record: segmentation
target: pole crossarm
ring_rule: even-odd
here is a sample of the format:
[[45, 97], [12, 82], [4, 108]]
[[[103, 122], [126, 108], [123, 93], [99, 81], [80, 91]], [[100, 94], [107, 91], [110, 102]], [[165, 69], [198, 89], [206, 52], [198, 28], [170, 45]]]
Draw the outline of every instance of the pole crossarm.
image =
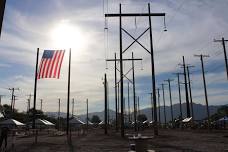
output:
[[138, 40], [134, 38], [131, 34], [124, 29], [122, 28], [123, 31], [128, 35], [136, 42], [150, 54], [151, 54], [151, 52], [139, 42], [138, 41]]
[[[133, 84], [132, 80], [131, 80], [126, 76], [129, 72], [125, 74], [123, 74], [123, 78], [124, 77], [127, 79], [129, 79], [127, 80]], [[117, 68], [116, 67], [117, 71], [119, 71], [119, 72], [121, 71]], [[119, 80], [117, 83], [119, 83], [121, 81]], [[128, 70], [131, 71], [131, 70], [132, 69]]]
[[142, 37], [150, 28], [147, 28], [144, 32], [137, 37], [126, 49], [123, 49], [125, 50], [121, 53], [125, 53], [135, 42], [138, 42], [138, 39]]
[[[139, 60], [140, 60], [141, 62], [142, 58], [138, 58], [134, 59], [122, 59], [122, 61], [126, 61]], [[120, 61], [120, 59], [106, 59], [106, 61], [116, 61], [114, 60], [119, 61]]]
[[204, 55], [200, 54], [202, 55], [193, 55], [196, 57], [202, 57], [200, 56], [205, 57], [211, 57], [208, 55]]
[[110, 13], [112, 14], [105, 14], [105, 17], [121, 17], [119, 16], [124, 17], [141, 17], [156, 16], [165, 16], [165, 13], [120, 13], [122, 14], [116, 13], [117, 14]]
[[[223, 40], [218, 40], [214, 39], [214, 42], [223, 42]], [[224, 39], [225, 42], [228, 42], [228, 40], [226, 40]]]
[[221, 42], [223, 47], [224, 55], [225, 65], [227, 78], [228, 81], [228, 65], [227, 54], [225, 41], [226, 43], [228, 40], [225, 40], [223, 36], [221, 40], [215, 40], [214, 38], [214, 42]]
[[[132, 59], [128, 58], [129, 59], [122, 59], [122, 61], [142, 61], [142, 58], [136, 58]], [[128, 78], [128, 81], [132, 84], [133, 84], [132, 80], [130, 80], [127, 76], [127, 75], [133, 68], [133, 67], [125, 74], [123, 74], [123, 78], [124, 76], [127, 80]], [[120, 59], [106, 59], [106, 61], [120, 61]], [[119, 72], [121, 71], [117, 68], [115, 69]], [[121, 81], [116, 82], [118, 83]]]

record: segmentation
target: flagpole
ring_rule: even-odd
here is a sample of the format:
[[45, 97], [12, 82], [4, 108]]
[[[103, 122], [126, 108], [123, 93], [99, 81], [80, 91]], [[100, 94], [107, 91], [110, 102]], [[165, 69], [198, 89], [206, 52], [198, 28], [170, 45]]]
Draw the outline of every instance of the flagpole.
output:
[[69, 104], [70, 100], [69, 102], [70, 98], [70, 80], [71, 66], [71, 48], [69, 51], [69, 63], [68, 78], [68, 89], [67, 104], [67, 129], [66, 132], [68, 136], [69, 130]]
[[35, 73], [35, 77], [34, 92], [34, 96], [33, 111], [33, 117], [32, 128], [35, 129], [35, 125], [36, 113], [36, 98], [37, 84], [37, 77], [38, 67], [39, 53], [39, 48], [37, 48], [37, 55], [36, 62]]

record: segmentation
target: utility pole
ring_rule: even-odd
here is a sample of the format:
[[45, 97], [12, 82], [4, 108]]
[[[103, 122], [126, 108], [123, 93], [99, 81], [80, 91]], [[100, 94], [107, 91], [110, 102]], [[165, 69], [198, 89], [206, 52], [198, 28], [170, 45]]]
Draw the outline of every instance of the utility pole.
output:
[[[151, 16], [161, 16], [165, 17], [165, 13], [150, 13], [150, 5], [148, 2], [148, 13], [122, 13], [121, 8], [121, 4], [119, 5], [120, 9], [120, 10], [119, 14], [105, 14], [105, 17], [119, 17], [119, 21], [120, 27], [119, 25], [120, 37], [120, 69], [121, 87], [121, 136], [124, 137], [124, 129], [123, 110], [122, 112], [123, 106], [123, 69], [122, 58], [122, 54], [128, 49], [136, 42], [142, 47], [150, 54], [151, 58], [151, 65], [152, 77], [152, 81], [153, 97], [154, 107], [156, 107], [156, 95], [155, 91], [156, 87], [155, 80], [155, 71], [154, 60], [153, 47], [153, 43], [152, 39], [153, 39], [152, 35], [152, 31]], [[142, 17], [144, 16], [148, 17], [149, 21], [149, 28], [146, 29], [138, 38], [134, 38], [131, 34], [124, 29], [122, 27], [122, 17], [137, 17], [135, 16]], [[148, 31], [149, 31], [150, 39], [150, 51], [143, 46], [138, 40], [141, 36], [147, 32]], [[123, 31], [127, 34], [133, 39], [134, 39], [134, 42], [132, 43], [123, 51], [122, 44], [122, 31]], [[155, 136], [158, 135], [157, 120], [158, 119], [155, 119], [154, 124], [154, 134]], [[155, 110], [155, 114], [157, 115], [156, 108]]]
[[179, 101], [180, 114], [181, 120], [183, 118], [182, 115], [182, 104], [181, 93], [180, 80], [180, 74], [183, 74], [181, 73], [174, 73], [177, 75], [177, 79], [178, 85], [177, 83], [178, 87]]
[[[132, 61], [132, 68], [125, 74], [123, 74], [123, 77], [127, 78], [129, 82], [131, 82], [133, 86], [133, 101], [135, 106], [134, 107], [134, 117], [135, 123], [137, 118], [136, 113], [137, 108], [136, 106], [136, 102], [135, 87], [135, 81], [134, 66], [134, 61], [142, 61], [142, 59], [138, 58], [134, 58], [134, 55], [132, 51], [132, 58], [124, 59], [122, 59], [122, 63], [124, 61]], [[117, 89], [118, 87], [117, 91], [118, 90], [117, 92], [118, 96], [117, 100], [118, 100], [117, 102], [118, 106], [117, 104], [118, 109], [117, 110], [119, 114], [119, 82], [122, 82], [120, 81], [118, 82], [117, 83]], [[133, 80], [132, 81], [126, 76], [132, 69], [132, 74], [133, 78], [132, 78]], [[120, 61], [120, 59], [116, 59], [117, 58], [113, 59], [108, 59], [105, 61]], [[137, 130], [137, 128], [136, 124], [137, 126], [136, 122], [134, 128], [136, 133]], [[119, 72], [121, 71], [116, 68]]]
[[26, 100], [28, 100], [28, 112], [29, 112], [31, 105], [30, 107], [32, 98], [33, 95], [30, 93], [30, 94], [26, 96], [30, 97]]
[[138, 97], [138, 101], [137, 99], [138, 103], [138, 115], [140, 115], [140, 107], [139, 96]]
[[3, 96], [6, 96], [4, 95], [0, 95], [0, 107], [2, 105], [1, 101]]
[[167, 85], [162, 83], [161, 85], [162, 85], [163, 99], [163, 104], [164, 110], [163, 108], [164, 112], [164, 117], [165, 125], [166, 127], [166, 109], [165, 100], [165, 96], [164, 85]]
[[[120, 103], [119, 105], [120, 101], [120, 98], [119, 93], [120, 95], [119, 90], [119, 83], [117, 83], [117, 88], [118, 92], [117, 90], [118, 97], [117, 100], [118, 98], [117, 107], [117, 111], [118, 115], [119, 115], [119, 111]], [[119, 120], [119, 116], [118, 117]]]
[[[115, 54], [115, 113], [116, 111], [115, 116], [116, 114], [115, 118], [116, 122], [115, 120], [115, 128], [117, 132], [118, 130], [118, 109], [119, 103], [118, 105], [119, 99], [117, 99], [117, 69], [116, 56], [116, 52]], [[119, 92], [119, 87], [118, 90]]]
[[16, 98], [15, 94], [13, 97], [13, 101], [12, 110], [14, 113], [15, 105], [15, 101], [19, 99], [16, 99]]
[[6, 3], [6, 0], [1, 0], [0, 3], [0, 37], [1, 35], [2, 27], [4, 16], [5, 7]]
[[148, 93], [151, 95], [151, 121], [152, 123], [154, 119], [153, 106], [153, 97], [152, 93]]
[[11, 94], [12, 92], [11, 99], [11, 111], [13, 111], [14, 98], [14, 94], [15, 90], [19, 90], [19, 88], [9, 88], [8, 90], [12, 91]]
[[74, 116], [74, 97], [72, 100], [72, 119]]
[[201, 55], [193, 55], [196, 57], [200, 57], [201, 63], [202, 72], [203, 80], [204, 88], [205, 98], [207, 110], [208, 123], [208, 127], [210, 130], [210, 115], [208, 103], [208, 98], [207, 93], [206, 82], [205, 78], [204, 63], [203, 58], [205, 57], [209, 57], [209, 55], [205, 55], [199, 54]]
[[59, 97], [58, 102], [58, 130], [60, 130], [60, 101], [61, 101]]
[[130, 103], [129, 90], [129, 81], [128, 83], [128, 118], [129, 124], [131, 122], [130, 115]]
[[189, 68], [193, 67], [195, 66], [187, 66], [187, 70], [188, 80], [189, 91], [191, 106], [191, 112], [193, 123], [194, 121], [194, 111], [193, 104], [192, 95], [191, 86], [191, 82]]
[[225, 65], [226, 69], [227, 81], [228, 79], [228, 63], [227, 58], [226, 49], [225, 42], [228, 42], [228, 40], [225, 40], [223, 36], [222, 39], [223, 40], [218, 40], [214, 39], [214, 42], [222, 42], [224, 53]]
[[186, 101], [186, 105], [187, 111], [186, 109], [187, 113], [187, 118], [190, 118], [191, 117], [190, 112], [189, 100], [188, 93], [187, 79], [186, 72], [186, 66], [184, 56], [182, 57], [183, 59], [183, 64], [184, 72], [185, 86]]
[[159, 127], [161, 123], [160, 110], [160, 90], [161, 89], [157, 88], [157, 96], [158, 100], [157, 98], [158, 104], [158, 113], [159, 123]]
[[136, 133], [137, 129], [137, 111], [136, 108], [137, 110], [136, 103], [136, 97], [135, 93], [136, 95], [135, 90], [135, 79], [134, 64], [134, 54], [132, 51], [132, 72], [133, 86], [133, 101], [134, 107], [133, 105], [134, 111], [134, 130]]
[[105, 115], [104, 113], [105, 119], [105, 125], [104, 130], [105, 128], [105, 134], [107, 134], [107, 82], [106, 73], [105, 75], [104, 78], [105, 76], [104, 81], [104, 85], [105, 99], [105, 104], [104, 102], [105, 108], [105, 112], [104, 110]]
[[87, 119], [86, 120], [87, 130], [88, 132], [88, 118], [89, 120], [88, 113], [88, 97], [86, 101], [87, 109]]
[[42, 109], [43, 99], [40, 99], [40, 109], [42, 112]]
[[168, 82], [169, 90], [170, 102], [171, 110], [171, 114], [172, 124], [174, 122], [173, 115], [173, 111], [172, 102], [172, 98], [171, 89], [170, 82], [174, 80], [171, 79], [166, 79], [168, 80], [163, 80]]

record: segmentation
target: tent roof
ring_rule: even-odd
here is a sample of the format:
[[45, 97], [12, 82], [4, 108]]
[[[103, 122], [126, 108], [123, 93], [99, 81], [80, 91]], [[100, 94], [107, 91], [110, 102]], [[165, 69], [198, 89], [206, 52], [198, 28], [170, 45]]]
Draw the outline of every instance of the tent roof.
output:
[[0, 122], [0, 125], [12, 125], [21, 126], [26, 125], [16, 120], [12, 119], [7, 119], [7, 120]]
[[4, 116], [1, 112], [0, 114], [0, 118], [4, 118]]
[[218, 121], [228, 121], [228, 117], [226, 116], [224, 117], [219, 119]]
[[74, 118], [70, 120], [69, 123], [72, 124], [86, 124], [77, 118]]
[[186, 118], [181, 121], [183, 122], [190, 122], [192, 119], [192, 117], [188, 117], [190, 118]]
[[89, 126], [90, 125], [94, 125], [93, 124], [91, 121], [88, 121]]
[[[44, 119], [36, 119], [35, 122], [36, 125], [42, 125], [49, 126], [53, 126], [54, 124]], [[32, 122], [28, 123], [31, 124], [32, 124]]]
[[102, 121], [98, 124], [100, 125], [104, 124], [104, 121]]
[[146, 119], [143, 123], [143, 124], [148, 123], [150, 122], [147, 120]]
[[56, 125], [47, 120], [43, 119], [42, 119], [44, 123], [45, 121], [46, 125], [52, 125], [50, 126]]

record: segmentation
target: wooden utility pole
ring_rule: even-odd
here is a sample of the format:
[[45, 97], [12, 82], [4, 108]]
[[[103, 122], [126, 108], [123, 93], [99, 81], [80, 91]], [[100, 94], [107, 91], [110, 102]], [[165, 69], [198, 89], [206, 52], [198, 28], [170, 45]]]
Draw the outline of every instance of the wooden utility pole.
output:
[[136, 104], [136, 100], [135, 85], [135, 77], [134, 62], [134, 54], [132, 51], [132, 74], [133, 86], [132, 90], [133, 88], [133, 101], [134, 107], [133, 105], [134, 111], [134, 130], [136, 133], [137, 129], [137, 112], [136, 108], [137, 110]]
[[42, 112], [42, 109], [43, 99], [40, 99], [40, 109]]
[[181, 120], [183, 118], [182, 113], [182, 104], [181, 93], [180, 80], [180, 74], [183, 74], [181, 73], [174, 73], [177, 75], [177, 79], [178, 85], [177, 83], [178, 87], [179, 100], [179, 104], [180, 114]]
[[[165, 16], [165, 13], [150, 13], [150, 4], [148, 4], [148, 13], [122, 13], [121, 8], [121, 3], [120, 6], [120, 13], [118, 14], [105, 14], [105, 17], [119, 17], [119, 21], [120, 27], [119, 25], [120, 37], [120, 69], [121, 87], [121, 136], [124, 137], [124, 126], [123, 111], [123, 88], [123, 69], [122, 58], [122, 54], [136, 42], [146, 50], [151, 56], [151, 63], [152, 77], [152, 81], [153, 97], [154, 107], [156, 107], [156, 95], [155, 91], [156, 87], [155, 80], [155, 73], [154, 60], [153, 47], [153, 43], [152, 39], [153, 39], [152, 35], [152, 31], [151, 16]], [[144, 16], [148, 17], [149, 21], [149, 28], [146, 29], [139, 37], [135, 39], [131, 34], [124, 29], [122, 27], [122, 18], [125, 17], [137, 17], [135, 16], [142, 17]], [[150, 41], [150, 51], [143, 46], [138, 40], [141, 36], [147, 32], [149, 29]], [[123, 31], [133, 39], [134, 39], [134, 42], [132, 43], [123, 51], [122, 46], [122, 31]], [[157, 120], [158, 119], [155, 119], [154, 124], [154, 135], [158, 135]], [[155, 110], [155, 114], [157, 115], [156, 108]]]
[[[122, 58], [122, 54], [136, 42], [146, 50], [151, 56], [151, 63], [152, 79], [152, 83], [153, 95], [153, 99], [155, 110], [155, 115], [156, 113], [156, 95], [155, 72], [154, 61], [153, 46], [152, 27], [151, 20], [151, 16], [165, 16], [165, 13], [150, 13], [150, 4], [148, 4], [148, 13], [122, 13], [121, 8], [121, 3], [120, 5], [120, 13], [118, 14], [105, 14], [105, 17], [119, 17], [119, 21], [120, 27], [119, 25], [120, 37], [120, 69], [121, 87], [121, 105], [123, 105], [123, 69]], [[122, 17], [136, 17], [136, 16], [140, 17], [147, 16], [149, 20], [149, 28], [146, 29], [139, 37], [135, 39], [131, 34], [124, 29], [122, 27]], [[150, 41], [150, 51], [143, 46], [138, 40], [142, 35], [148, 31], [149, 29]], [[134, 39], [134, 42], [132, 43], [123, 51], [122, 46], [122, 31], [123, 31], [133, 39]], [[123, 111], [121, 111], [121, 136], [124, 137], [124, 128]], [[154, 127], [154, 135], [158, 135], [157, 120], [155, 116]], [[121, 109], [123, 109], [123, 106], [121, 106]]]
[[15, 101], [19, 99], [16, 99], [16, 96], [14, 94], [13, 99], [12, 112], [14, 112], [15, 108]]
[[27, 101], [28, 99], [28, 112], [29, 112], [31, 105], [30, 107], [32, 98], [33, 95], [30, 93], [31, 94], [27, 95], [28, 97]]
[[140, 107], [139, 96], [137, 98], [138, 106], [137, 110], [138, 108], [138, 115], [140, 115]]
[[130, 110], [130, 102], [129, 89], [129, 81], [128, 83], [128, 118], [129, 124], [131, 122], [130, 113], [131, 113]]
[[105, 121], [105, 125], [104, 130], [106, 135], [107, 133], [107, 80], [106, 75], [105, 73], [104, 80], [104, 88], [105, 96], [105, 100], [104, 107], [105, 105], [104, 109], [106, 109], [104, 111]]
[[208, 101], [207, 90], [205, 77], [204, 64], [203, 58], [205, 57], [209, 57], [209, 55], [205, 55], [199, 54], [201, 55], [193, 55], [196, 57], [200, 57], [201, 63], [202, 73], [204, 88], [205, 98], [207, 111], [208, 123], [208, 127], [210, 130], [210, 114], [209, 110]]
[[87, 116], [86, 121], [87, 129], [88, 131], [88, 119], [89, 121], [88, 113], [88, 109], [89, 111], [88, 106], [88, 97], [86, 101], [87, 109]]
[[193, 67], [195, 66], [189, 66], [188, 64], [187, 69], [188, 83], [189, 88], [189, 92], [191, 107], [191, 114], [193, 122], [194, 122], [194, 111], [193, 102], [192, 95], [191, 86], [191, 82], [189, 68]]
[[58, 130], [60, 130], [60, 101], [61, 101], [59, 97], [58, 102]]
[[163, 99], [163, 105], [164, 115], [165, 127], [166, 125], [166, 107], [165, 100], [165, 96], [164, 85], [166, 85], [162, 83], [161, 85], [162, 85]]
[[151, 100], [151, 122], [155, 121], [154, 120], [154, 116], [153, 107], [153, 97], [152, 93], [148, 93], [152, 96], [150, 96]]
[[74, 116], [74, 97], [72, 100], [72, 119]]
[[14, 99], [14, 94], [15, 90], [19, 90], [19, 88], [9, 88], [8, 90], [12, 91], [11, 94], [11, 111], [13, 111]]
[[185, 59], [183, 55], [182, 59], [183, 57], [183, 65], [184, 73], [185, 87], [186, 101], [186, 107], [187, 111], [186, 109], [187, 113], [187, 118], [190, 118], [191, 117], [190, 112], [189, 100], [188, 91], [187, 81], [186, 68]]
[[0, 95], [0, 105], [1, 107], [2, 103], [1, 101], [3, 96], [6, 96], [4, 95]]
[[160, 90], [161, 89], [157, 88], [157, 94], [158, 108], [158, 113], [159, 123], [159, 127], [161, 123], [160, 110]]
[[225, 65], [226, 69], [227, 81], [228, 79], [228, 63], [227, 58], [226, 49], [225, 42], [228, 42], [228, 40], [225, 40], [222, 36], [222, 39], [220, 40], [215, 40], [214, 38], [214, 42], [222, 42], [222, 44], [224, 52]]
[[169, 90], [170, 102], [171, 110], [171, 114], [172, 124], [174, 122], [173, 113], [172, 100], [171, 87], [170, 82], [174, 80], [171, 79], [166, 79], [168, 80], [163, 80], [168, 82]]
[[[135, 106], [134, 107], [134, 118], [135, 122], [136, 122], [137, 117], [136, 114], [137, 110], [136, 103], [135, 86], [135, 81], [134, 66], [134, 61], [142, 61], [142, 59], [138, 58], [134, 58], [134, 55], [132, 51], [132, 58], [124, 59], [122, 59], [122, 62], [127, 61], [132, 61], [132, 68], [125, 74], [123, 74], [123, 78], [124, 76], [128, 81], [132, 83], [133, 87], [133, 101]], [[117, 83], [117, 92], [118, 96], [117, 99], [117, 110], [119, 114], [119, 82], [122, 82], [120, 81], [118, 82]], [[132, 69], [132, 82], [127, 76], [127, 75]], [[105, 61], [120, 61], [120, 59], [116, 59], [117, 58], [113, 59], [108, 59]], [[133, 123], [135, 124], [134, 127], [136, 133], [137, 130], [137, 124], [138, 123]], [[116, 70], [120, 72], [121, 71], [116, 68]]]
[[0, 35], [1, 37], [2, 24], [3, 24], [4, 14], [6, 2], [6, 0], [1, 0], [0, 3]]
[[119, 100], [117, 98], [117, 67], [116, 56], [116, 52], [115, 55], [115, 121], [116, 119], [115, 124], [115, 128], [117, 132], [118, 130], [118, 109], [119, 103], [118, 105]]

